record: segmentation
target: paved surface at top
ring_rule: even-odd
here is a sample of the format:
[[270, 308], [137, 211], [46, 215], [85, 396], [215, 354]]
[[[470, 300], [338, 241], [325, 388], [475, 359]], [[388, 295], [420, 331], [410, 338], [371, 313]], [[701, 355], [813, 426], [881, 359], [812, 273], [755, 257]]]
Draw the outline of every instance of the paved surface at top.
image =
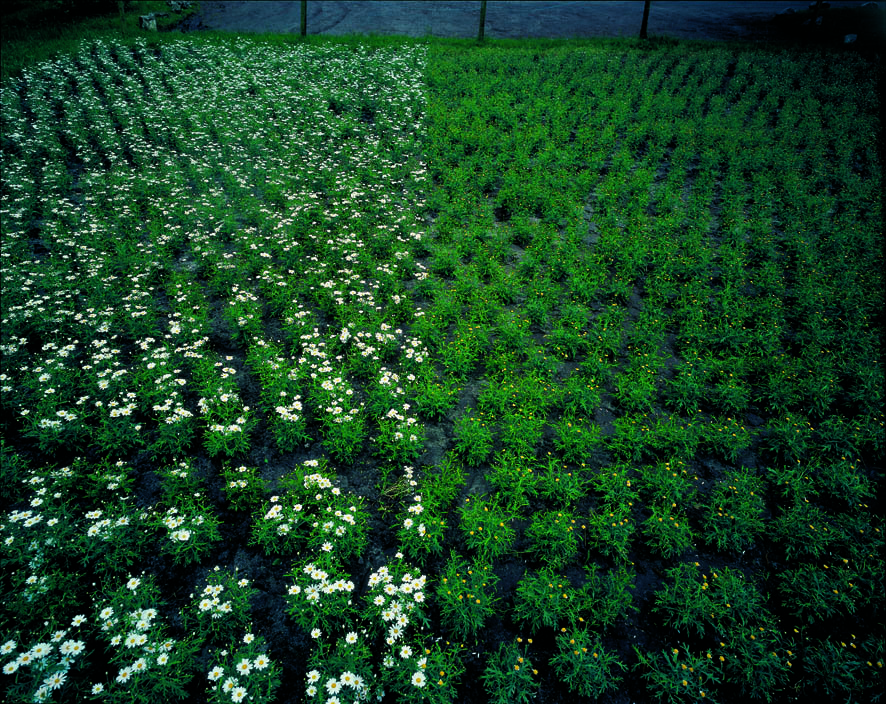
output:
[[[307, 33], [328, 35], [367, 34], [472, 38], [478, 36], [480, 0], [449, 1], [445, 0], [307, 0]], [[643, 0], [611, 1], [587, 0], [560, 1], [526, 0], [488, 0], [484, 36], [495, 39], [508, 38], [634, 37], [639, 35], [644, 5]], [[742, 2], [725, 0], [711, 1], [652, 1], [648, 24], [648, 35], [683, 39], [755, 41], [770, 38], [768, 26], [776, 15], [790, 8], [799, 11], [809, 8], [808, 2], [769, 1]], [[200, 28], [245, 32], [271, 32], [296, 33], [300, 32], [301, 6], [299, 1], [249, 1], [203, 1], [200, 19]], [[861, 2], [831, 1], [831, 7], [857, 7]]]

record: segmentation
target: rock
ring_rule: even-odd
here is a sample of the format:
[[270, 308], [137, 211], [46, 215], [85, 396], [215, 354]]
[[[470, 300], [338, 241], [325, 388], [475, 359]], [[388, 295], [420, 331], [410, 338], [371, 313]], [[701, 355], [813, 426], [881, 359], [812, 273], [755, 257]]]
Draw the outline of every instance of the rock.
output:
[[140, 28], [147, 31], [152, 31], [156, 32], [157, 28], [156, 19], [153, 13], [152, 14], [140, 16]]
[[785, 9], [778, 13], [778, 16], [787, 16], [795, 14], [795, 10], [793, 8], [789, 7]]
[[857, 34], [848, 34], [844, 36], [844, 44], [849, 44], [854, 43], [857, 39]]
[[870, 1], [872, 2], [867, 2], [861, 5], [861, 8], [871, 10], [875, 10], [879, 9], [878, 3], [876, 2]]

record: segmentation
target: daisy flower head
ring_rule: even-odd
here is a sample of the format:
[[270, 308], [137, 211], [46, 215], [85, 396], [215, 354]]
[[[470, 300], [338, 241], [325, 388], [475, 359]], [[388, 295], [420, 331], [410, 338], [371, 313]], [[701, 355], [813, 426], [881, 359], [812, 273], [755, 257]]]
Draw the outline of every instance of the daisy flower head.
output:
[[354, 632], [350, 632], [346, 635], [345, 639], [348, 644], [353, 644], [357, 642], [358, 637], [356, 633]]
[[81, 641], [68, 640], [63, 643], [60, 648], [60, 652], [64, 655], [73, 655], [75, 656], [83, 652], [84, 648], [84, 643]]
[[104, 685], [101, 683], [97, 683], [92, 686], [91, 691], [92, 694], [99, 694], [103, 692], [104, 690]]
[[248, 658], [243, 658], [236, 666], [237, 672], [243, 675], [248, 675], [251, 671], [251, 664]]
[[412, 684], [416, 687], [421, 688], [425, 686], [427, 679], [424, 673], [420, 671], [416, 671], [413, 675], [411, 679]]
[[320, 674], [317, 670], [313, 670], [307, 673], [307, 679], [309, 683], [316, 683], [320, 678]]
[[341, 691], [342, 687], [341, 683], [335, 678], [329, 678], [325, 684], [325, 688], [329, 694], [333, 695]]
[[64, 683], [67, 676], [66, 672], [62, 671], [58, 671], [47, 677], [44, 681], [45, 686], [52, 690], [58, 689]]
[[220, 666], [216, 666], [208, 673], [208, 679], [214, 682], [220, 679], [224, 675], [224, 671]]
[[262, 670], [267, 668], [270, 662], [267, 656], [263, 654], [259, 654], [253, 662], [253, 667], [257, 670]]
[[116, 679], [117, 682], [124, 683], [128, 681], [131, 678], [132, 672], [131, 668], [127, 667], [120, 670]]
[[236, 682], [233, 679], [229, 678], [222, 684], [222, 690], [227, 693], [233, 690], [236, 686]]
[[311, 685], [307, 687], [306, 692], [307, 696], [312, 698], [316, 695], [317, 691], [317, 689], [315, 685]]
[[3, 669], [3, 673], [9, 675], [14, 674], [19, 668], [19, 661], [12, 661], [4, 665]]
[[144, 658], [140, 658], [135, 661], [131, 667], [134, 672], [141, 672], [147, 670], [147, 663]]
[[244, 635], [243, 641], [245, 644], [249, 644], [253, 642], [255, 638], [255, 637], [252, 633], [248, 633]]
[[134, 592], [140, 584], [141, 579], [137, 578], [130, 578], [126, 584], [127, 588]]
[[37, 643], [30, 651], [32, 656], [36, 659], [42, 659], [46, 657], [52, 650], [52, 646], [47, 643]]
[[9, 640], [3, 644], [0, 648], [0, 654], [6, 655], [15, 650], [17, 643], [13, 640]]
[[318, 628], [313, 628], [315, 629], [312, 629], [310, 634], [312, 638], [316, 639], [320, 637], [322, 635], [322, 631]]
[[168, 654], [164, 653], [161, 653], [157, 658], [157, 664], [162, 665], [164, 665], [168, 663], [169, 658]]
[[241, 702], [245, 698], [247, 694], [247, 690], [242, 687], [236, 687], [231, 693], [231, 697], [233, 702]]
[[85, 615], [80, 614], [73, 617], [71, 625], [75, 627], [78, 627], [85, 623], [87, 619]]
[[404, 659], [408, 658], [412, 656], [412, 650], [410, 646], [404, 645], [400, 651], [400, 656]]

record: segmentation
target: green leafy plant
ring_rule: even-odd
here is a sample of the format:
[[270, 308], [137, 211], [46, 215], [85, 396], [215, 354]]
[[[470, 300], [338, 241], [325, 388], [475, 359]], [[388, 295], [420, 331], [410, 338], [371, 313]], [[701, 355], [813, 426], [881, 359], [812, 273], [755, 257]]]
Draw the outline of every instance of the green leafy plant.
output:
[[219, 529], [220, 521], [199, 493], [195, 495], [184, 495], [173, 506], [161, 511], [156, 511], [149, 517], [149, 523], [161, 532], [160, 550], [171, 556], [176, 563], [189, 564], [201, 561], [221, 538]]
[[195, 593], [190, 608], [183, 612], [183, 621], [187, 630], [195, 634], [202, 641], [209, 641], [222, 646], [234, 643], [236, 633], [240, 632], [247, 628], [251, 622], [249, 600], [259, 592], [249, 584], [249, 580], [234, 573], [223, 572], [217, 567], [207, 574], [203, 589]]
[[527, 704], [535, 698], [539, 683], [532, 678], [535, 672], [525, 646], [520, 646], [518, 638], [518, 643], [509, 642], [501, 644], [496, 652], [490, 655], [483, 673], [482, 678], [489, 702], [496, 704]]
[[750, 547], [765, 528], [763, 518], [765, 493], [762, 481], [745, 467], [727, 473], [726, 477], [715, 485], [708, 499], [707, 509], [703, 515], [702, 526], [706, 540], [721, 550], [731, 550], [737, 552]]
[[213, 665], [206, 676], [209, 681], [209, 701], [220, 704], [230, 701], [252, 701], [268, 704], [273, 701], [277, 690], [281, 682], [281, 670], [278, 664], [268, 656], [264, 638], [246, 632], [240, 642], [212, 655], [210, 661]]
[[599, 426], [591, 422], [587, 422], [582, 418], [564, 417], [554, 425], [556, 436], [554, 442], [555, 447], [565, 461], [577, 464], [581, 464], [587, 462], [592, 452], [601, 445], [601, 435]]
[[230, 504], [234, 510], [249, 510], [260, 504], [267, 487], [265, 482], [258, 474], [258, 468], [252, 467], [240, 466], [236, 468], [225, 466], [222, 472], [223, 488]]
[[480, 413], [477, 417], [466, 413], [457, 420], [455, 425], [456, 451], [463, 457], [465, 462], [472, 467], [484, 463], [492, 450], [493, 442], [492, 430], [487, 419]]
[[637, 667], [645, 670], [641, 675], [647, 682], [647, 691], [658, 700], [672, 704], [681, 704], [685, 702], [716, 701], [714, 688], [723, 679], [719, 662], [714, 660], [710, 652], [703, 654], [692, 653], [685, 644], [681, 647], [664, 650], [658, 653], [645, 653], [634, 647], [638, 657]]
[[514, 617], [517, 622], [524, 624], [533, 632], [537, 632], [544, 628], [554, 629], [563, 624], [575, 625], [578, 619], [578, 615], [584, 603], [582, 591], [574, 587], [567, 577], [555, 574], [553, 567], [545, 566], [538, 573], [524, 573], [517, 586], [514, 604]]
[[530, 542], [531, 549], [537, 559], [543, 562], [553, 569], [561, 569], [577, 557], [579, 545], [579, 530], [581, 526], [573, 514], [560, 511], [548, 511], [534, 516], [525, 534]]
[[613, 652], [604, 649], [599, 635], [591, 633], [585, 629], [575, 629], [558, 635], [556, 645], [557, 653], [550, 662], [570, 691], [581, 696], [598, 698], [608, 691], [617, 689], [623, 677], [614, 669], [628, 669]]
[[495, 610], [493, 592], [499, 579], [486, 563], [470, 563], [453, 553], [443, 569], [436, 592], [442, 620], [445, 627], [451, 631], [456, 638], [463, 639], [475, 636]]
[[461, 510], [461, 529], [467, 546], [476, 552], [477, 556], [481, 561], [488, 562], [508, 553], [517, 535], [511, 524], [514, 517], [507, 509], [487, 500], [481, 495], [466, 498], [465, 503]]
[[669, 504], [652, 504], [650, 515], [643, 523], [643, 528], [649, 545], [662, 555], [666, 560], [683, 554], [693, 543], [694, 535], [686, 516], [678, 507], [676, 503]]

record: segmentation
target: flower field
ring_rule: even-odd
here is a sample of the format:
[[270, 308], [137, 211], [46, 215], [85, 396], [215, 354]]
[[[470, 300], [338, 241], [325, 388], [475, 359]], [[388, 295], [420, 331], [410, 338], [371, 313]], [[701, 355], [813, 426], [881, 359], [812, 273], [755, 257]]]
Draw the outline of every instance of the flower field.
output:
[[549, 42], [478, 45], [446, 41], [269, 43], [242, 39], [87, 42], [78, 53], [30, 68], [0, 88], [2, 167], [2, 346], [0, 350], [0, 651], [6, 700], [136, 702], [619, 702], [874, 701], [883, 691], [884, 613], [882, 496], [884, 436], [882, 177], [877, 67], [861, 55], [623, 42]]

